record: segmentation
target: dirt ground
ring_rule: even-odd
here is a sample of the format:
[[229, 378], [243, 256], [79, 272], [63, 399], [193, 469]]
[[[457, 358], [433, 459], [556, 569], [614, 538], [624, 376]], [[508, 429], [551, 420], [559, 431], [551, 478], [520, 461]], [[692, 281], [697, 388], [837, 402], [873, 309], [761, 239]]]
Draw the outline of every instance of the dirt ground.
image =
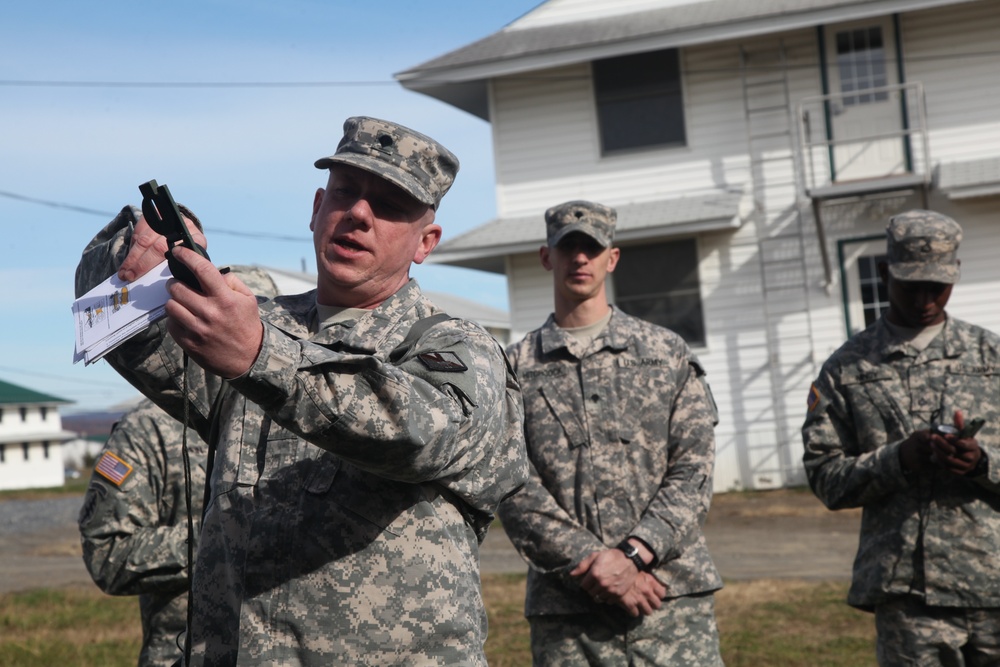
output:
[[[829, 512], [806, 490], [777, 490], [775, 491], [720, 494], [716, 496], [706, 527], [706, 539], [719, 569], [726, 580], [781, 579], [848, 580], [857, 543], [860, 511]], [[78, 533], [74, 521], [35, 532], [21, 532], [0, 538], [0, 593], [39, 587], [93, 586], [82, 564]], [[526, 567], [500, 529], [490, 531], [481, 553], [483, 572], [523, 572]]]

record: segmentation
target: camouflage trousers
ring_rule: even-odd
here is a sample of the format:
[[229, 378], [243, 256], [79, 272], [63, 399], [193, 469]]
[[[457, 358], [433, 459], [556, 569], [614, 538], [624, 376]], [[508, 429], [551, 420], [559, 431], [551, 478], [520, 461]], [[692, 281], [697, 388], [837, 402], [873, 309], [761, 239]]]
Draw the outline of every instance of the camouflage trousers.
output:
[[610, 667], [722, 667], [723, 663], [719, 649], [719, 638], [714, 611], [714, 594], [709, 593], [666, 600], [660, 610], [647, 617], [632, 618], [619, 608], [608, 605], [595, 605], [593, 613], [530, 617], [532, 654], [534, 667], [578, 667], [582, 665]]
[[877, 656], [880, 667], [983, 667], [1000, 665], [1000, 608], [959, 608], [927, 606], [918, 597], [904, 596], [876, 606], [875, 613], [877, 636]]

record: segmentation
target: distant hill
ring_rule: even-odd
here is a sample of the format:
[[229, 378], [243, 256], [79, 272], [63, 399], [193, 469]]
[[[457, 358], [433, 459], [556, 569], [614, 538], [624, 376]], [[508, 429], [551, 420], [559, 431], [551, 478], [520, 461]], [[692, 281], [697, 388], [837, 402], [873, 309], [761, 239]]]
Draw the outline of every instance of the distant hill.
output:
[[65, 430], [77, 432], [83, 437], [92, 436], [109, 436], [112, 427], [124, 414], [125, 410], [110, 410], [106, 411], [73, 414], [62, 416], [62, 425]]

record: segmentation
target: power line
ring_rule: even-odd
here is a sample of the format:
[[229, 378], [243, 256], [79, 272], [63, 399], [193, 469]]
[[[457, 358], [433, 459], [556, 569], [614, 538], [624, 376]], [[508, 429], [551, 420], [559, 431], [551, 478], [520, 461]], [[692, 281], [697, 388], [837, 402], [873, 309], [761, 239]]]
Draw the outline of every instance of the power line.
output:
[[[6, 191], [0, 190], [0, 196], [29, 203], [91, 215], [100, 216], [107, 219], [115, 217], [117, 212], [104, 211], [67, 203], [37, 198]], [[300, 243], [305, 242], [311, 242], [311, 239], [305, 236], [291, 236], [230, 230], [222, 229], [206, 226], [206, 230], [214, 235], [225, 235], [243, 238]]]
[[0, 86], [13, 87], [90, 88], [198, 88], [207, 89], [264, 88], [309, 88], [398, 86], [397, 81], [344, 81], [290, 82], [174, 82], [128, 81], [121, 82], [107, 81], [70, 81], [48, 80], [0, 80]]

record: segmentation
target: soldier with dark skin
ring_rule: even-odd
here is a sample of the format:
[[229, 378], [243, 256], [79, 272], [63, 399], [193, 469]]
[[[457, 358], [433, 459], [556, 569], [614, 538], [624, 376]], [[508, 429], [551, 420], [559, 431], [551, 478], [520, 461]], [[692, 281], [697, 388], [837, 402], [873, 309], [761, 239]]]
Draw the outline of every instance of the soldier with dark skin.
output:
[[547, 244], [539, 249], [542, 266], [552, 273], [555, 311], [544, 325], [507, 349], [521, 381], [525, 406], [525, 438], [532, 467], [525, 488], [501, 504], [500, 517], [513, 544], [530, 565], [525, 612], [530, 624], [533, 664], [557, 667], [576, 665], [659, 665], [705, 667], [721, 665], [713, 593], [723, 585], [706, 548], [702, 528], [711, 498], [716, 412], [701, 366], [682, 339], [673, 332], [628, 315], [607, 302], [606, 279], [620, 261], [620, 250], [612, 245], [616, 211], [595, 202], [570, 201], [546, 211]]
[[983, 666], [1000, 664], [1000, 514], [1000, 472], [994, 464], [1000, 456], [1000, 336], [948, 315], [946, 307], [959, 277], [958, 250], [963, 231], [956, 221], [935, 211], [913, 210], [892, 217], [887, 227], [887, 260], [878, 266], [888, 293], [889, 309], [869, 328], [851, 338], [827, 360], [809, 395], [809, 409], [803, 429], [805, 467], [812, 490], [831, 509], [863, 507], [862, 526], [848, 603], [875, 614], [878, 662], [882, 666]]
[[[435, 214], [458, 169], [458, 159], [437, 141], [396, 123], [367, 117], [348, 118], [335, 154], [316, 160], [316, 168], [330, 170], [326, 186], [315, 191], [311, 221], [318, 271], [317, 289], [259, 304], [244, 284], [195, 253], [181, 248], [174, 255], [197, 275], [202, 292], [172, 281], [165, 320], [127, 342], [107, 357], [116, 370], [176, 418], [190, 411], [192, 425], [216, 450], [192, 587], [191, 665], [485, 665], [486, 618], [479, 579], [478, 549], [499, 502], [522, 484], [526, 474], [520, 390], [498, 343], [479, 325], [442, 314], [408, 276], [411, 264], [423, 262], [442, 236]], [[162, 261], [166, 243], [129, 206], [89, 244], [76, 274], [79, 294], [114, 273], [131, 281]], [[206, 244], [198, 220], [188, 220], [197, 243]]]

